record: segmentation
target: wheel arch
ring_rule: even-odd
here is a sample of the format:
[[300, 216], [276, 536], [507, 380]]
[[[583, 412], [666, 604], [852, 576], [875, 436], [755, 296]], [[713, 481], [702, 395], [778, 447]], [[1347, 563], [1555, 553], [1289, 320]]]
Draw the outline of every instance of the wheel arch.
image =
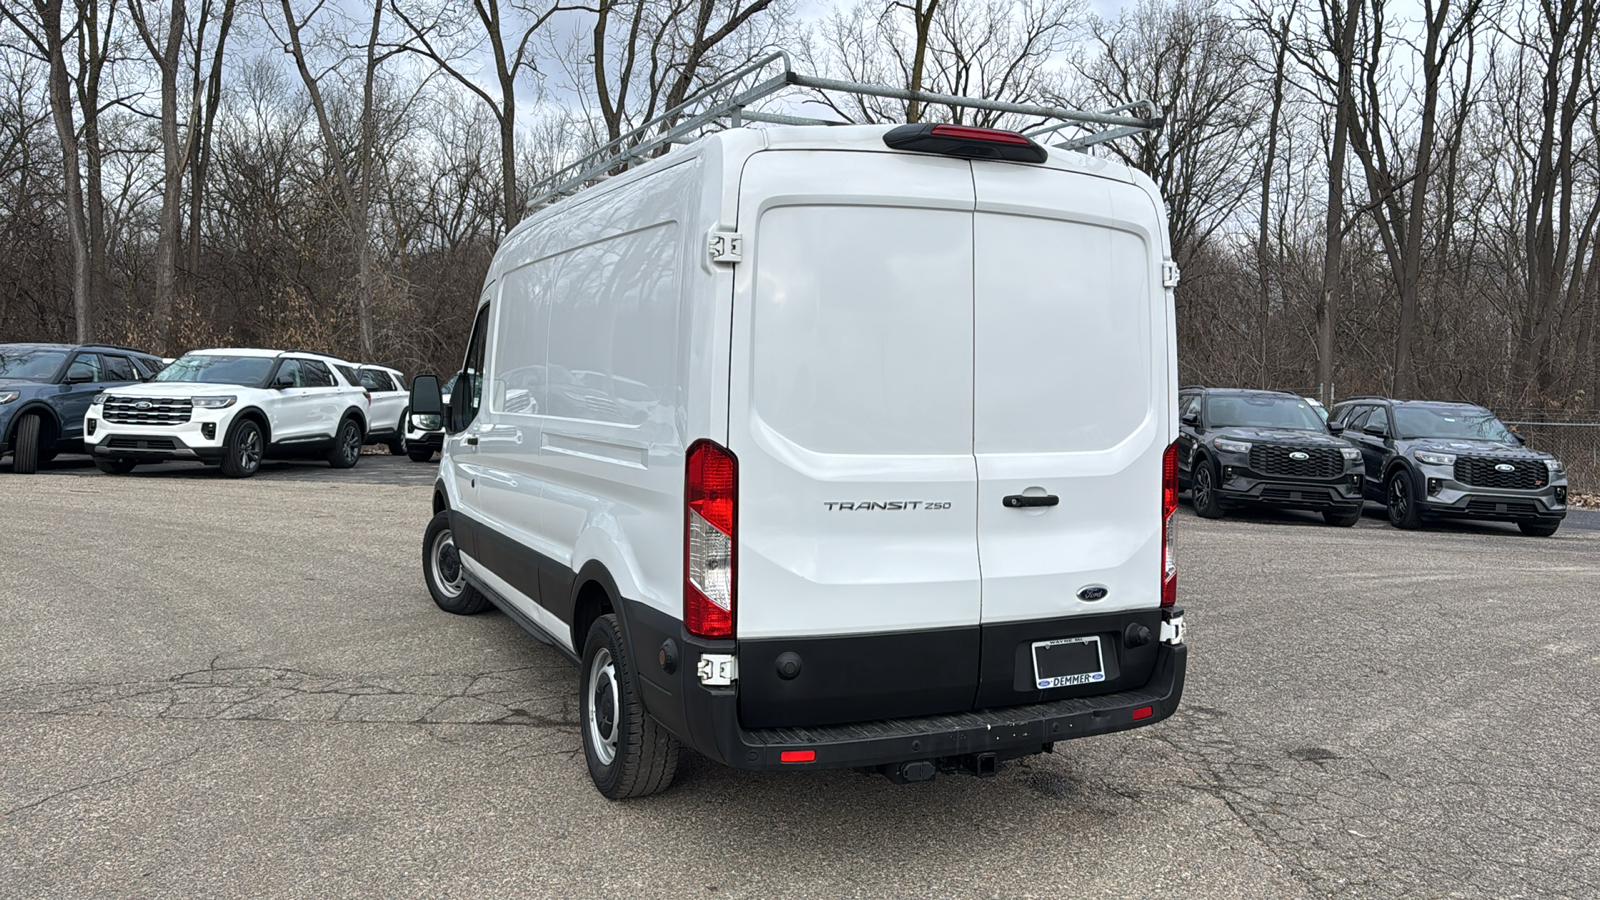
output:
[[369, 431], [367, 420], [365, 415], [357, 406], [349, 406], [341, 416], [340, 421], [353, 418], [361, 428], [363, 439]]
[[64, 430], [58, 413], [55, 408], [41, 400], [35, 399], [26, 402], [12, 414], [5, 436], [5, 444], [14, 451], [15, 436], [18, 427], [25, 416], [32, 414], [38, 414], [42, 420], [42, 430], [40, 436], [41, 447], [54, 445], [61, 437]]
[[230, 434], [238, 421], [248, 419], [254, 422], [262, 431], [265, 444], [270, 445], [273, 439], [271, 426], [269, 418], [259, 407], [247, 406], [239, 411], [234, 417], [226, 432]]
[[638, 657], [633, 651], [620, 591], [614, 578], [604, 564], [598, 560], [590, 560], [581, 568], [573, 582], [572, 595], [572, 645], [581, 654], [589, 631], [595, 621], [606, 614], [616, 614], [626, 649], [631, 657]]

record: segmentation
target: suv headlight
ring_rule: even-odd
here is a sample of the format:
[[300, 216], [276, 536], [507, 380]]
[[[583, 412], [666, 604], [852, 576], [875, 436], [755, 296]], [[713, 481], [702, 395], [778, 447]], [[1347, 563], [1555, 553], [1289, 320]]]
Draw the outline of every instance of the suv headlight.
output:
[[1430, 465], [1438, 465], [1442, 466], [1453, 465], [1457, 459], [1454, 454], [1434, 452], [1418, 450], [1413, 453], [1414, 457], [1420, 462]]
[[412, 415], [413, 425], [417, 430], [428, 431], [440, 430], [442, 427], [442, 417], [438, 415], [420, 415]]
[[105, 392], [100, 392], [93, 396], [90, 401], [90, 406], [101, 406], [107, 398], [108, 394]]
[[1251, 443], [1242, 441], [1231, 440], [1222, 438], [1217, 438], [1213, 440], [1213, 446], [1219, 451], [1232, 453], [1245, 454], [1249, 452], [1251, 448]]
[[0, 391], [0, 404], [6, 404], [14, 401], [18, 399], [21, 393], [17, 391]]
[[232, 406], [236, 401], [236, 396], [212, 396], [208, 397], [199, 397], [191, 398], [192, 405], [196, 408], [203, 409], [222, 409]]
[[1552, 476], [1557, 475], [1561, 475], [1565, 473], [1565, 467], [1563, 462], [1558, 459], [1550, 458], [1545, 460], [1549, 472]]
[[1359, 449], [1352, 447], [1341, 447], [1340, 451], [1343, 457], [1347, 461], [1356, 461], [1361, 459], [1361, 453]]

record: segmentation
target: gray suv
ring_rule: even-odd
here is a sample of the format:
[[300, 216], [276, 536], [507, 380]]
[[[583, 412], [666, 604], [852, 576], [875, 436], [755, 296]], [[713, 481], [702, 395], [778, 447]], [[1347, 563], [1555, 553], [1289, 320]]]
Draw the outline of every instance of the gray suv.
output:
[[1359, 397], [1342, 401], [1331, 410], [1330, 424], [1343, 427], [1343, 436], [1361, 448], [1368, 476], [1367, 497], [1386, 504], [1391, 524], [1402, 529], [1416, 528], [1427, 519], [1441, 517], [1471, 518], [1515, 522], [1526, 535], [1551, 536], [1557, 531], [1566, 513], [1567, 481], [1563, 463], [1550, 454], [1531, 450], [1493, 414], [1480, 406], [1460, 402], [1404, 401], [1381, 397]]

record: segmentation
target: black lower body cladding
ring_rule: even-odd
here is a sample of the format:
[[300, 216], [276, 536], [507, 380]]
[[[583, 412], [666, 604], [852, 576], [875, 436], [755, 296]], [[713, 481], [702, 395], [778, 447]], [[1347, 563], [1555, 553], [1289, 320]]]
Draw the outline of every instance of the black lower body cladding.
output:
[[[1173, 714], [1182, 696], [1187, 647], [1159, 643], [1163, 612], [1153, 610], [999, 625], [981, 635], [974, 629], [802, 641], [711, 641], [688, 635], [677, 619], [645, 605], [624, 601], [624, 618], [647, 709], [662, 725], [703, 754], [735, 767], [754, 769], [839, 768], [995, 753], [1001, 758], [1039, 752], [1051, 742], [1152, 724]], [[1019, 648], [1031, 648], [1033, 640], [1099, 634], [1105, 654], [1106, 682], [1041, 692], [1018, 680]], [[959, 670], [970, 680], [958, 687], [947, 673], [924, 686], [884, 665], [846, 667], [843, 674], [814, 680], [815, 689], [787, 691], [799, 699], [786, 703], [784, 684], [796, 685], [830, 666], [848, 663], [852, 652], [889, 647], [949, 647], [965, 655], [967, 640], [979, 642], [979, 659], [963, 656]], [[704, 654], [737, 654], [740, 674], [734, 686], [709, 687], [699, 684], [695, 667]], [[898, 654], [911, 676], [937, 668], [937, 663]], [[786, 652], [799, 656], [799, 673], [788, 679], [780, 665]], [[806, 762], [784, 761], [784, 751], [815, 754]], [[876, 687], [869, 679], [874, 672], [889, 679]], [[935, 705], [949, 707], [941, 712], [917, 712]]]
[[1363, 505], [1363, 476], [1346, 474], [1333, 481], [1309, 481], [1287, 480], [1256, 474], [1242, 467], [1223, 466], [1217, 492], [1219, 500], [1227, 507], [1260, 504], [1290, 509], [1317, 510], [1359, 510]]

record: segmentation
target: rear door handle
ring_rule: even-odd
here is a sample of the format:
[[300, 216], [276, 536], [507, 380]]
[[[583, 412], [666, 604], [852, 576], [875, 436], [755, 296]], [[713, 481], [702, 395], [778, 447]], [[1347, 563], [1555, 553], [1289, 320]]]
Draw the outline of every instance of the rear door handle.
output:
[[1038, 496], [1017, 494], [1019, 495], [1008, 495], [1003, 498], [1003, 505], [1008, 508], [1051, 507], [1059, 505], [1059, 497], [1052, 494]]

